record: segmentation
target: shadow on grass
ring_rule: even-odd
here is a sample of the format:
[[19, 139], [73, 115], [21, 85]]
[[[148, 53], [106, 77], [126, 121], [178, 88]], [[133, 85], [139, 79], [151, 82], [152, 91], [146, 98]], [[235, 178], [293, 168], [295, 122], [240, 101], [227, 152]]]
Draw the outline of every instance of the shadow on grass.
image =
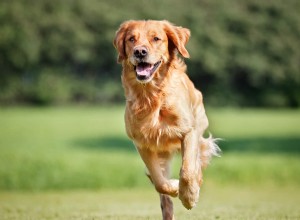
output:
[[[219, 142], [219, 146], [224, 153], [229, 152], [245, 153], [249, 152], [258, 153], [277, 153], [296, 154], [300, 154], [300, 138], [296, 137], [286, 138], [281, 138], [260, 138], [238, 139], [226, 139]], [[125, 137], [96, 137], [94, 138], [84, 139], [80, 139], [73, 142], [73, 146], [89, 150], [97, 150], [114, 151], [133, 152], [137, 152], [131, 140]]]
[[94, 137], [96, 138], [82, 139], [76, 140], [73, 142], [73, 146], [86, 149], [89, 150], [98, 150], [113, 151], [132, 152], [136, 152], [135, 146], [134, 145], [130, 139], [123, 137], [125, 138], [119, 137]]
[[241, 139], [229, 139], [222, 141], [220, 141], [219, 145], [223, 152], [236, 152], [245, 153], [249, 152], [260, 153], [277, 153], [296, 154], [300, 154], [300, 138], [296, 137], [286, 138], [281, 138], [277, 137], [279, 138], [263, 138]]

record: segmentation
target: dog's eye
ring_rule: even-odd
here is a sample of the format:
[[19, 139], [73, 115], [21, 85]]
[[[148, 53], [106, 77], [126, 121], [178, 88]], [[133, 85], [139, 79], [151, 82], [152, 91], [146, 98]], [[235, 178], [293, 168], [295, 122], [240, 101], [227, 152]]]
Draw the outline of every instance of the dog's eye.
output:
[[154, 36], [154, 41], [159, 41], [160, 39], [161, 38], [155, 37]]
[[135, 36], [134, 38], [133, 36], [129, 38], [130, 43], [131, 42], [134, 42], [135, 40]]

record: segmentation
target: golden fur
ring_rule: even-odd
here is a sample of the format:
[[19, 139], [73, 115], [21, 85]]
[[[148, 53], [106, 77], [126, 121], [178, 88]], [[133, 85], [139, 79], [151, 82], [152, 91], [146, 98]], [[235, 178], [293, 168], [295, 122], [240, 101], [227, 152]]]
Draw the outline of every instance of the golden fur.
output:
[[[186, 66], [182, 58], [188, 58], [189, 54], [185, 47], [191, 32], [185, 28], [176, 26], [166, 21], [149, 21], [125, 21], [116, 33], [114, 44], [118, 52], [118, 62], [122, 63], [122, 83], [125, 91], [126, 103], [125, 121], [127, 134], [133, 141], [147, 168], [149, 177], [160, 194], [163, 215], [163, 219], [174, 219], [171, 199], [167, 196], [179, 196], [184, 206], [189, 209], [195, 205], [198, 199], [200, 186], [202, 181], [202, 173], [201, 168], [206, 166], [212, 156], [217, 154], [218, 148], [211, 137], [206, 139], [202, 136], [208, 125], [208, 121], [206, 116], [201, 92], [196, 89], [186, 74]], [[179, 180], [169, 179], [169, 163], [175, 151], [182, 151], [182, 164]]]

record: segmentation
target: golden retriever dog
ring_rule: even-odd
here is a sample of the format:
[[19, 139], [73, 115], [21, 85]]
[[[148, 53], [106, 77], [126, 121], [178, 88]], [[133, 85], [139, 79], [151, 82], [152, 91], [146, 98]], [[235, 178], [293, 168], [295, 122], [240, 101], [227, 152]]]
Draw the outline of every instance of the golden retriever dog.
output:
[[[208, 121], [205, 111], [201, 92], [196, 89], [186, 73], [186, 66], [182, 58], [188, 58], [189, 54], [185, 46], [189, 39], [191, 33], [188, 29], [174, 25], [167, 21], [143, 20], [139, 21], [131, 20], [123, 23], [115, 34], [114, 45], [118, 52], [118, 62], [123, 64], [122, 81], [125, 92], [126, 101], [125, 120], [127, 134], [134, 144], [147, 168], [147, 174], [154, 185], [160, 196], [163, 219], [174, 219], [172, 202], [170, 196], [174, 197], [178, 196], [182, 203], [187, 209], [191, 209], [198, 202], [200, 187], [202, 180], [202, 170], [209, 162], [212, 156], [218, 154], [219, 149], [212, 137], [204, 138], [203, 135], [208, 126]], [[174, 153], [180, 151], [182, 156], [182, 162], [179, 180], [170, 178], [170, 162]]]

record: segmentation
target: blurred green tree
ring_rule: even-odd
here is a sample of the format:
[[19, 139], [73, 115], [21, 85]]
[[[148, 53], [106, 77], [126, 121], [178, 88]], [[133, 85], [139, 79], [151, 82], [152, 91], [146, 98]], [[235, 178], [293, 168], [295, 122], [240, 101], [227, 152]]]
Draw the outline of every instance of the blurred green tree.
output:
[[188, 62], [188, 72], [194, 82], [203, 91], [207, 103], [214, 105], [254, 106], [267, 107], [300, 107], [300, 14], [300, 2], [296, 0], [285, 2], [278, 0], [269, 1], [247, 0], [242, 1], [234, 0], [211, 1], [207, 0], [189, 0], [185, 1], [175, 0], [157, 1], [135, 0], [129, 1], [117, 0], [105, 1], [91, 0], [87, 1], [73, 0], [39, 0], [0, 0], [0, 104], [24, 102], [39, 104], [65, 103], [82, 101], [89, 102], [113, 102], [123, 100], [123, 94], [120, 82], [120, 66], [116, 64], [116, 53], [112, 45], [115, 32], [121, 22], [130, 19], [166, 19], [177, 24], [191, 29], [192, 35], [188, 47], [192, 57]]

